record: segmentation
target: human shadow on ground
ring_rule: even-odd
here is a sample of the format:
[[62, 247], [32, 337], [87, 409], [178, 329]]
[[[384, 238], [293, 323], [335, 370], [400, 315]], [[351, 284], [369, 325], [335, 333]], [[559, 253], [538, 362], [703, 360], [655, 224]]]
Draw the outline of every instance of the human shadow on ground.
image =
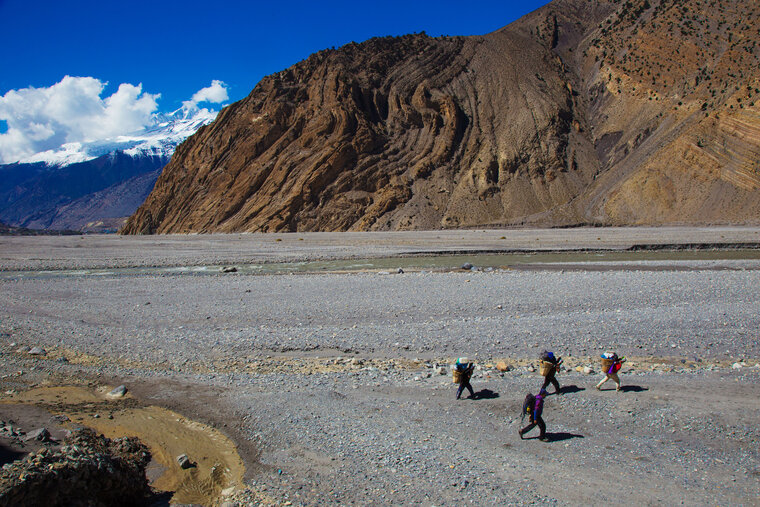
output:
[[[547, 432], [545, 436], [546, 438], [546, 442], [556, 442], [570, 439], [575, 438], [586, 438], [582, 435], [578, 434], [574, 434], [566, 432], [557, 432], [555, 433]], [[538, 440], [540, 435], [535, 435], [533, 436], [524, 436], [523, 439], [526, 440]]]
[[648, 391], [648, 388], [636, 385], [625, 385], [621, 387], [621, 391], [624, 392], [639, 392]]
[[574, 438], [585, 438], [584, 435], [578, 434], [574, 434], [566, 432], [558, 432], [554, 433], [548, 432], [547, 431], [546, 436], [549, 442], [555, 442], [562, 441]]
[[584, 391], [587, 389], [576, 385], [564, 385], [566, 386], [561, 386], [560, 393], [558, 394], [572, 394]]
[[470, 398], [474, 400], [485, 399], [494, 399], [499, 397], [499, 393], [493, 391], [489, 389], [483, 389], [475, 393]]

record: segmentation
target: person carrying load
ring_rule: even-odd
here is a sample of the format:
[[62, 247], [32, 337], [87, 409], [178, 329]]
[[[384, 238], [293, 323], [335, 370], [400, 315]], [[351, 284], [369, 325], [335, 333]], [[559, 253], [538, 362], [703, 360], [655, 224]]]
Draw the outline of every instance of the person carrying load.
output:
[[555, 394], [561, 394], [561, 388], [555, 376], [563, 359], [555, 357], [554, 353], [546, 350], [540, 355], [540, 373], [545, 379], [541, 389], [546, 389], [550, 383], [555, 387]]
[[623, 357], [618, 357], [616, 353], [606, 352], [601, 355], [602, 372], [605, 373], [605, 377], [596, 385], [596, 390], [601, 390], [601, 387], [607, 380], [612, 379], [615, 383], [617, 387], [616, 390], [621, 392], [621, 384], [617, 373], [621, 368], [626, 359]]
[[453, 379], [454, 383], [458, 383], [459, 385], [455, 399], [459, 399], [464, 389], [467, 388], [470, 394], [470, 398], [474, 398], [474, 392], [470, 383], [470, 379], [474, 370], [474, 363], [472, 363], [465, 357], [459, 357], [454, 365], [453, 374]]
[[523, 428], [518, 431], [521, 439], [524, 439], [524, 435], [538, 425], [540, 431], [538, 439], [547, 443], [549, 440], [546, 435], [546, 426], [543, 420], [542, 415], [544, 399], [548, 394], [546, 390], [542, 388], [537, 395], [528, 394], [524, 401], [522, 413], [522, 420], [527, 413], [529, 416], [529, 425]]

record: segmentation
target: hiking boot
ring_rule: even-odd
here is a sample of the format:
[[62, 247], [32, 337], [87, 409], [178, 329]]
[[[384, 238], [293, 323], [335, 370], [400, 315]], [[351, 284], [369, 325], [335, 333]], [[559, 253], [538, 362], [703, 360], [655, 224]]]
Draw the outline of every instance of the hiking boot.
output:
[[544, 442], [549, 442], [549, 438], [547, 436], [543, 435], [538, 437], [538, 440]]
[[601, 387], [598, 385], [595, 386], [596, 390], [601, 391]]
[[617, 393], [618, 392], [622, 391], [622, 387], [618, 386], [616, 389]]
[[520, 430], [518, 430], [519, 435], [521, 440], [524, 440], [524, 434], [522, 429]]

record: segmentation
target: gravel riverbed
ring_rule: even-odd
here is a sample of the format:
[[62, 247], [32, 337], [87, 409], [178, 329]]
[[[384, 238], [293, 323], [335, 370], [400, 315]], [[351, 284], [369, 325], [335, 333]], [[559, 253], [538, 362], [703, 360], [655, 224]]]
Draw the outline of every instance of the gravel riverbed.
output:
[[[5, 390], [80, 377], [129, 386], [139, 396], [218, 427], [238, 443], [247, 465], [247, 491], [237, 491], [227, 500], [303, 504], [381, 505], [390, 504], [449, 505], [457, 503], [480, 505], [610, 502], [759, 505], [760, 486], [760, 364], [760, 262], [719, 265], [693, 261], [649, 270], [646, 265], [516, 269], [365, 272], [257, 276], [238, 273], [192, 274], [131, 274], [15, 276], [0, 278], [0, 387]], [[569, 370], [558, 376], [566, 393], [547, 399], [545, 413], [551, 442], [518, 439], [522, 398], [541, 384], [534, 360], [545, 347], [565, 357]], [[582, 373], [583, 366], [599, 371], [598, 354], [611, 349], [630, 358], [621, 375], [624, 392], [593, 389], [600, 375]], [[464, 354], [480, 366], [472, 380], [478, 398], [455, 401], [449, 363]], [[56, 256], [35, 251], [34, 237], [14, 244], [6, 269], [37, 269]], [[57, 268], [96, 267], [102, 254], [91, 253], [85, 262], [73, 247], [55, 261]], [[347, 250], [361, 252], [361, 244], [319, 253], [326, 258], [338, 258]], [[49, 259], [22, 263], [21, 242], [28, 248], [27, 257]], [[47, 354], [31, 356], [24, 347], [43, 347]], [[461, 233], [472, 244], [480, 244], [478, 233]], [[511, 365], [506, 373], [493, 368], [500, 359]], [[137, 257], [120, 263], [124, 268], [142, 263]], [[600, 228], [590, 233], [613, 243]], [[194, 266], [213, 260], [194, 256]]]

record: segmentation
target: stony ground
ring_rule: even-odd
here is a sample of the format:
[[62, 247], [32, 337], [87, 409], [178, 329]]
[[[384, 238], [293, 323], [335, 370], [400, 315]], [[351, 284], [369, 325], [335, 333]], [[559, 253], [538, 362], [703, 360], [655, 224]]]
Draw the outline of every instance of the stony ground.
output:
[[[238, 273], [138, 275], [118, 271], [107, 275], [10, 275], [0, 279], [0, 387], [4, 392], [44, 381], [62, 383], [84, 378], [114, 385], [124, 383], [145, 402], [158, 403], [220, 428], [237, 442], [248, 467], [248, 492], [237, 492], [237, 499], [296, 504], [418, 504], [423, 505], [621, 502], [760, 505], [760, 397], [760, 313], [760, 262], [716, 265], [693, 261], [664, 268], [586, 266], [569, 269], [409, 272], [401, 274], [346, 273], [251, 276]], [[540, 378], [530, 365], [545, 346], [565, 357], [570, 370], [559, 375], [566, 394], [549, 397], [545, 411], [551, 443], [518, 439], [519, 409], [526, 392], [538, 390]], [[630, 358], [622, 374], [624, 392], [592, 389], [600, 376], [575, 370], [588, 366], [598, 370], [597, 355], [609, 347]], [[473, 379], [478, 399], [455, 401], [448, 364], [459, 354], [473, 358], [480, 367]], [[61, 268], [83, 263], [73, 246], [65, 256], [35, 250], [35, 238], [26, 238], [27, 259], [54, 259]], [[337, 257], [345, 250], [324, 247], [319, 255]], [[481, 232], [462, 233], [472, 245], [482, 240]], [[511, 369], [501, 373], [492, 366], [503, 358]], [[45, 348], [46, 355], [29, 355], [28, 346]], [[611, 243], [604, 229], [591, 233]], [[346, 250], [361, 251], [361, 245], [348, 244]], [[652, 232], [646, 240], [666, 241]]]

